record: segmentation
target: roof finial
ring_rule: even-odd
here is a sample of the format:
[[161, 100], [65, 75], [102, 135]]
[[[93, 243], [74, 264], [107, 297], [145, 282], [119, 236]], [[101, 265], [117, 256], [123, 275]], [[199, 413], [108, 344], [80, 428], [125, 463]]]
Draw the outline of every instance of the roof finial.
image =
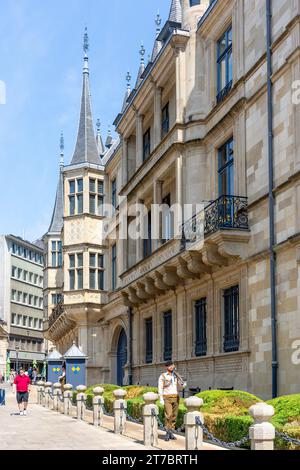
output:
[[97, 132], [100, 133], [101, 125], [100, 119], [98, 117], [96, 124]]
[[131, 78], [132, 78], [130, 73], [128, 70], [126, 77], [127, 85], [127, 89], [129, 93], [131, 89]]
[[139, 52], [141, 57], [141, 65], [144, 65], [144, 58], [146, 51], [142, 40], [141, 45], [141, 47]]
[[84, 57], [84, 66], [83, 73], [89, 73], [88, 55], [89, 47], [89, 39], [87, 27], [85, 27], [84, 41], [83, 45]]
[[89, 39], [87, 27], [85, 27], [84, 41], [83, 48], [84, 51], [86, 56], [88, 55], [89, 47]]
[[64, 140], [64, 135], [62, 130], [60, 140], [60, 167], [63, 167], [64, 165], [64, 147], [65, 149]]
[[156, 26], [156, 36], [157, 38], [161, 30], [161, 25], [162, 21], [159, 10], [158, 10], [155, 22]]

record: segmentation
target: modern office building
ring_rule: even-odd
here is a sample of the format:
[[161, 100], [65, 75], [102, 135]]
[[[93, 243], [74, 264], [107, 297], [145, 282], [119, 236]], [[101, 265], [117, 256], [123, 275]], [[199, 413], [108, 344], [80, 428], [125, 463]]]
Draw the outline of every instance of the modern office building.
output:
[[[88, 49], [86, 37], [80, 121], [76, 148], [69, 165], [61, 167], [53, 223], [45, 238], [48, 306], [45, 327], [47, 336], [63, 354], [75, 341], [89, 357], [87, 371], [88, 383], [135, 383], [155, 385], [165, 360], [173, 359], [191, 388], [232, 388], [250, 391], [263, 398], [300, 392], [299, 366], [292, 358], [300, 333], [300, 242], [299, 191], [300, 145], [299, 141], [300, 107], [293, 99], [294, 82], [300, 79], [300, 3], [284, 0], [270, 2], [266, 1], [226, 0], [172, 0], [168, 19], [161, 29], [161, 18], [156, 19], [157, 30], [150, 62], [146, 64], [142, 47], [140, 68], [134, 86], [130, 89], [130, 75], [123, 104], [115, 123], [119, 139], [108, 138], [104, 149], [99, 131], [95, 137], [90, 102]], [[146, 207], [144, 236], [136, 239], [126, 232], [126, 237], [121, 236], [125, 201], [130, 205], [139, 203]], [[194, 218], [183, 217], [183, 226], [172, 224], [173, 216], [167, 212], [156, 220], [159, 227], [158, 236], [153, 237], [153, 206], [158, 204], [166, 207], [204, 204], [201, 212], [193, 211]], [[204, 226], [201, 241], [190, 234], [199, 219]], [[128, 225], [139, 219], [137, 213], [129, 213], [125, 211]], [[107, 213], [103, 208], [103, 203], [111, 203], [113, 210]]]
[[23, 365], [27, 370], [29, 366], [36, 365], [41, 368], [45, 359], [45, 354], [43, 332], [43, 249], [40, 243], [34, 244], [12, 235], [5, 235], [0, 237], [0, 317], [5, 323], [4, 328], [8, 336], [7, 341], [5, 364], [8, 357], [10, 361], [10, 367], [15, 370]]

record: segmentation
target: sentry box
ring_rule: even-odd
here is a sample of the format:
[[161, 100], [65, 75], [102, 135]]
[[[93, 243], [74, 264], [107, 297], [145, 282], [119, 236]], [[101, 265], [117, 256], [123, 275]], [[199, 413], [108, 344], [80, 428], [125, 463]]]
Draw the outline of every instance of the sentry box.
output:
[[67, 351], [63, 358], [65, 362], [66, 366], [66, 383], [73, 385], [73, 389], [80, 385], [86, 385], [86, 364], [88, 357], [77, 347], [75, 343], [73, 343], [72, 347]]
[[48, 365], [47, 370], [48, 368], [47, 381], [54, 383], [52, 384], [57, 383], [59, 382], [59, 378], [62, 374], [63, 358], [60, 353], [56, 350], [54, 350], [47, 356], [46, 361]]

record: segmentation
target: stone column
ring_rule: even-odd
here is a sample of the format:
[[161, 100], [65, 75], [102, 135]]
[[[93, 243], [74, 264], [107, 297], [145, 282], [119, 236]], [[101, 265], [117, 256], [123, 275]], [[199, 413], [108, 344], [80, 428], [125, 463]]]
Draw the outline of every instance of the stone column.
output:
[[142, 115], [138, 113], [136, 115], [136, 170], [137, 170], [142, 166], [143, 162], [143, 115]]
[[43, 403], [43, 398], [44, 386], [44, 382], [42, 381], [38, 381], [40, 382], [37, 382], [38, 397], [38, 401], [37, 399], [39, 405], [42, 405]]
[[127, 404], [124, 398], [126, 395], [126, 391], [121, 389], [117, 390], [116, 389], [113, 393], [116, 399], [113, 406], [114, 410], [114, 432], [117, 434], [124, 434], [126, 431], [126, 414]]
[[174, 215], [174, 236], [181, 237], [182, 234], [180, 229], [181, 225], [184, 221], [183, 194], [183, 160], [182, 155], [179, 155], [176, 160], [176, 202], [177, 208]]
[[72, 386], [71, 384], [65, 384], [64, 387], [64, 394], [63, 413], [68, 416], [71, 414], [71, 412], [70, 414], [71, 408], [71, 401], [73, 393]]
[[122, 186], [125, 186], [128, 180], [128, 139], [127, 139], [123, 137], [122, 140]]
[[103, 412], [104, 399], [103, 397], [104, 389], [101, 387], [97, 387], [93, 389], [94, 398], [93, 396], [93, 422], [94, 426], [100, 427], [102, 426]]
[[87, 389], [87, 387], [82, 385], [77, 387], [76, 388], [77, 392], [78, 392], [76, 400], [77, 400], [77, 419], [80, 420], [85, 420], [85, 414], [86, 408], [85, 404], [86, 396], [85, 392]]
[[154, 214], [154, 218], [153, 220], [155, 229], [155, 233], [153, 241], [153, 249], [154, 251], [159, 248], [160, 244], [161, 244], [162, 234], [162, 217], [158, 206], [161, 206], [162, 202], [162, 190], [163, 182], [158, 180], [155, 180], [153, 184], [153, 204], [156, 205], [156, 209], [154, 209], [153, 216]]
[[156, 402], [159, 398], [158, 394], [152, 393], [151, 392], [143, 395], [143, 398], [146, 404], [143, 409], [144, 436], [144, 445], [147, 446], [156, 447], [158, 444], [158, 424], [156, 416], [158, 415], [158, 407], [156, 406]]
[[50, 402], [51, 398], [50, 395], [52, 391], [52, 382], [46, 382], [45, 385], [45, 406], [49, 408], [50, 408]]
[[53, 410], [58, 412], [59, 410], [59, 396], [61, 389], [61, 384], [59, 383], [55, 383], [53, 386]]
[[154, 84], [154, 147], [155, 147], [160, 144], [160, 143], [162, 139], [162, 88], [158, 87]]
[[261, 450], [265, 451], [274, 450], [275, 431], [275, 427], [269, 422], [272, 417], [275, 413], [274, 408], [266, 403], [259, 403], [250, 407], [249, 412], [253, 418], [255, 422], [249, 429], [249, 435], [251, 442], [251, 450]]
[[[140, 224], [140, 232], [141, 232], [140, 236], [136, 241], [136, 261], [137, 263], [143, 259], [143, 251], [144, 243], [143, 236], [145, 229], [145, 216], [139, 213]], [[144, 201], [139, 199], [137, 200], [137, 204], [143, 205], [144, 203]]]
[[184, 109], [186, 104], [185, 95], [186, 83], [185, 60], [185, 51], [183, 47], [175, 47], [175, 54], [176, 60], [175, 58], [176, 68], [176, 123], [184, 123]]
[[204, 419], [200, 409], [203, 405], [203, 400], [197, 397], [190, 397], [184, 401], [187, 411], [184, 418], [185, 428], [185, 436], [186, 450], [202, 450], [203, 446], [203, 432], [200, 426], [196, 424], [196, 418], [200, 419], [202, 423], [204, 423]]

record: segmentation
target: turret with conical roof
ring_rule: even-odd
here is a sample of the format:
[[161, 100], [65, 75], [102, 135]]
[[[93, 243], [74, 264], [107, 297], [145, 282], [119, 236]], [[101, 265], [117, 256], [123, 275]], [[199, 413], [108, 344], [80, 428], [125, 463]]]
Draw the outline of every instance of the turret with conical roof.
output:
[[83, 80], [81, 108], [77, 140], [73, 157], [70, 165], [88, 163], [100, 165], [100, 160], [95, 136], [93, 123], [89, 79], [89, 65], [88, 54], [89, 46], [87, 28], [86, 29], [84, 39], [84, 57]]

